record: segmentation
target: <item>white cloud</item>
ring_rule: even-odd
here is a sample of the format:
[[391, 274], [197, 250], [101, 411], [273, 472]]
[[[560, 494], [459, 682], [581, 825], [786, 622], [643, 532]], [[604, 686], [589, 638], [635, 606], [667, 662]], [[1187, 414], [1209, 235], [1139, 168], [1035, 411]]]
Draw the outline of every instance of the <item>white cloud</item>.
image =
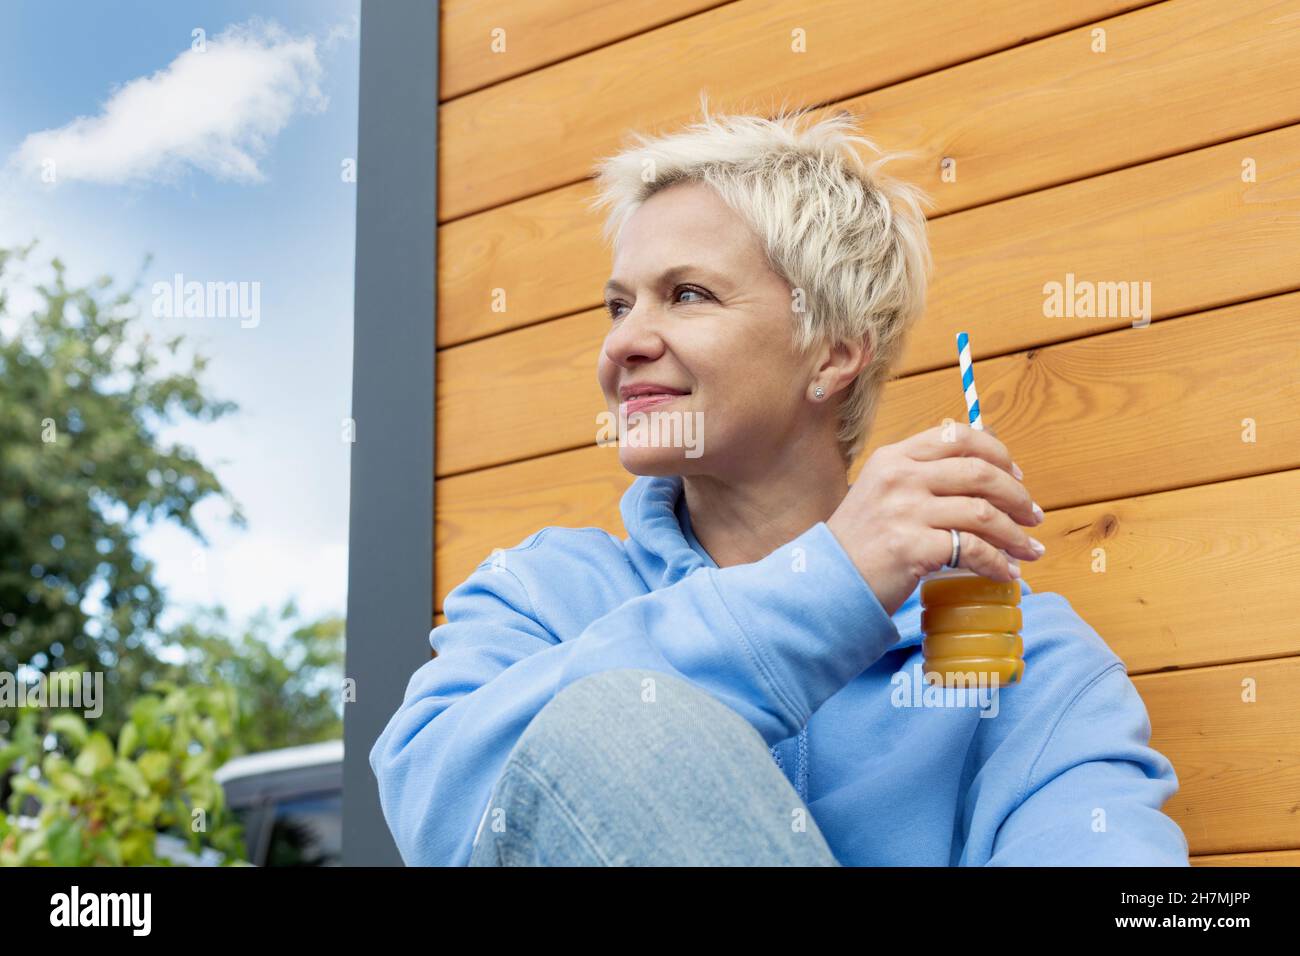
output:
[[96, 117], [79, 117], [64, 126], [28, 135], [8, 161], [22, 173], [47, 182], [61, 183], [76, 180], [104, 183], [174, 180], [192, 167], [222, 179], [257, 183], [265, 178], [257, 164], [274, 138], [297, 112], [321, 112], [329, 102], [318, 87], [322, 72], [315, 37], [292, 37], [278, 26], [255, 20], [231, 27], [206, 41], [205, 50], [187, 49], [164, 68], [147, 77], [139, 77], [114, 90]]
[[357, 39], [360, 31], [360, 17], [354, 14], [349, 22], [334, 25], [329, 30], [323, 44], [323, 48], [328, 51], [332, 49], [340, 43]]
[[345, 540], [326, 543], [320, 539], [334, 530], [320, 527], [303, 534], [286, 533], [253, 516], [248, 533], [222, 526], [204, 525], [213, 547], [205, 549], [179, 528], [164, 526], [150, 528], [141, 538], [140, 551], [156, 562], [155, 579], [168, 593], [165, 627], [187, 618], [193, 609], [221, 604], [234, 620], [243, 621], [265, 607], [277, 612], [285, 599], [292, 596], [305, 618], [345, 613], [348, 575], [348, 547]]

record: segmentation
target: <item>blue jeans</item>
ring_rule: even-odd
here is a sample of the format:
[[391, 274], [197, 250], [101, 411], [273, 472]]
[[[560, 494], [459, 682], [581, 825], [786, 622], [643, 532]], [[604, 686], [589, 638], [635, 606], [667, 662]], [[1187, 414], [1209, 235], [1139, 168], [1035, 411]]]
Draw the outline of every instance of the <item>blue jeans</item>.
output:
[[777, 766], [761, 736], [745, 719], [707, 692], [675, 676], [648, 670], [620, 669], [589, 675], [566, 686], [533, 718], [511, 752], [495, 786], [469, 862], [470, 866], [747, 866], [762, 865], [839, 866], [804, 802]]

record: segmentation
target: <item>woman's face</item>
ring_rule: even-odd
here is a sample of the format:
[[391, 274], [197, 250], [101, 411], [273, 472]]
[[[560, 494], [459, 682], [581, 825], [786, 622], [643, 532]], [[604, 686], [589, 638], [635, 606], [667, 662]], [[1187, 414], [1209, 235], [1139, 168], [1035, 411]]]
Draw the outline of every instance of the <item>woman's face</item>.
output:
[[[709, 186], [694, 182], [677, 184], [653, 195], [627, 220], [614, 256], [612, 277], [604, 295], [611, 322], [598, 362], [598, 379], [610, 412], [619, 416], [623, 387], [649, 382], [690, 393], [644, 408], [645, 416], [660, 415], [658, 428], [651, 420], [637, 424], [636, 408], [628, 410], [628, 432], [620, 446], [621, 463], [630, 473], [644, 475], [724, 473], [738, 476], [772, 461], [776, 454], [795, 447], [809, 416], [807, 395], [814, 371], [813, 357], [797, 358], [792, 346], [792, 291], [789, 284], [769, 267], [758, 238]], [[654, 446], [652, 436], [673, 437], [684, 436], [678, 447]], [[662, 426], [679, 418], [679, 429]]]

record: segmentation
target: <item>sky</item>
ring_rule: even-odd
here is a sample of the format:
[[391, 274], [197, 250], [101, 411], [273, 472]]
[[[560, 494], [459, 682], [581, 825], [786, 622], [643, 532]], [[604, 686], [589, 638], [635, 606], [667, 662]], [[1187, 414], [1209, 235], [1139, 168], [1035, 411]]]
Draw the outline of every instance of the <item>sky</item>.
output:
[[[163, 431], [164, 441], [189, 445], [229, 490], [247, 516], [247, 529], [231, 527], [224, 504], [208, 501], [196, 513], [211, 546], [205, 550], [185, 531], [168, 527], [147, 531], [141, 543], [170, 599], [166, 625], [199, 605], [223, 604], [237, 621], [293, 597], [307, 616], [345, 612], [349, 445], [341, 435], [350, 409], [355, 205], [359, 0], [264, 0], [259, 3], [155, 0], [5, 0], [0, 6], [0, 247], [40, 240], [28, 267], [58, 256], [75, 283], [106, 274], [126, 286], [138, 275], [140, 324], [160, 340], [180, 333], [211, 361], [203, 378], [210, 395], [237, 403], [240, 410], [215, 423], [180, 423]], [[182, 284], [201, 282], [200, 309], [166, 314], [178, 273]], [[205, 294], [214, 288], [239, 290], [227, 310]]]

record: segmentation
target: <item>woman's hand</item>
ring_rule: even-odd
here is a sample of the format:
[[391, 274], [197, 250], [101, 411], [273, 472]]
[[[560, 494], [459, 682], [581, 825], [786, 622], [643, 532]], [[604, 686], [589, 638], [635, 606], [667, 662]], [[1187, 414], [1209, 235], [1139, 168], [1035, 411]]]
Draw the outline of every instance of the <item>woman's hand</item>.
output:
[[959, 566], [994, 580], [1007, 581], [1019, 577], [1019, 567], [1002, 552], [1032, 561], [1041, 556], [1019, 525], [1036, 526], [1044, 518], [1024, 486], [1013, 474], [1013, 462], [1005, 446], [992, 433], [961, 424], [936, 426], [897, 443], [881, 447], [868, 458], [842, 502], [826, 522], [886, 611], [890, 616], [913, 593], [921, 577], [942, 568], [951, 557], [951, 527], [960, 533]]

